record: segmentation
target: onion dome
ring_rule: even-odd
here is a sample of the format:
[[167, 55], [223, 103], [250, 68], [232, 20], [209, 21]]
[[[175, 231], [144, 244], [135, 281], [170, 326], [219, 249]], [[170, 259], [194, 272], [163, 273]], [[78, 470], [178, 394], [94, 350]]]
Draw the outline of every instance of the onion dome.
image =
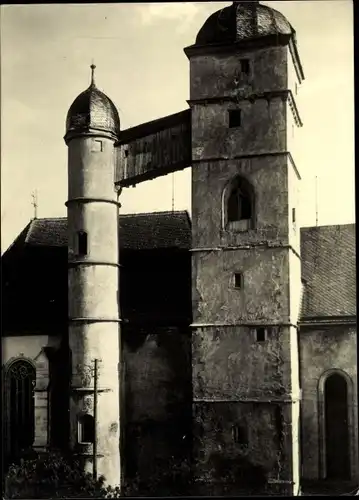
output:
[[224, 8], [216, 12], [209, 17], [199, 32], [196, 39], [196, 45], [228, 44], [271, 35], [294, 35], [295, 31], [287, 20], [281, 13], [276, 10], [260, 4], [258, 1], [246, 2], [236, 1], [230, 6]]
[[95, 66], [91, 65], [92, 74], [91, 83], [88, 89], [81, 93], [73, 102], [68, 112], [66, 122], [66, 129], [65, 142], [78, 135], [97, 134], [101, 135], [105, 134], [117, 139], [120, 132], [120, 121], [118, 112], [113, 102], [102, 92], [96, 87], [94, 79], [94, 72]]

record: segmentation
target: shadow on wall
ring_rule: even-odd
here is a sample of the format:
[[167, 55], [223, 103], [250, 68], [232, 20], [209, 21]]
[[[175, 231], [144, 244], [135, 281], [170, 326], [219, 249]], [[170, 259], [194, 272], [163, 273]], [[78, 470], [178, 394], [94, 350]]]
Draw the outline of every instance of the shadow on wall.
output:
[[188, 474], [190, 469], [189, 460], [191, 445], [191, 352], [190, 331], [176, 327], [145, 327], [125, 326], [123, 330], [123, 352], [125, 363], [125, 415], [124, 443], [126, 495], [175, 495], [186, 494], [189, 481]]
[[212, 477], [216, 480], [233, 486], [240, 489], [244, 489], [249, 491], [253, 494], [258, 493], [262, 493], [265, 488], [267, 481], [267, 474], [264, 468], [258, 465], [253, 465], [247, 457], [240, 456], [234, 457], [236, 458], [225, 457], [221, 454], [213, 453], [210, 458], [210, 466], [212, 469]]

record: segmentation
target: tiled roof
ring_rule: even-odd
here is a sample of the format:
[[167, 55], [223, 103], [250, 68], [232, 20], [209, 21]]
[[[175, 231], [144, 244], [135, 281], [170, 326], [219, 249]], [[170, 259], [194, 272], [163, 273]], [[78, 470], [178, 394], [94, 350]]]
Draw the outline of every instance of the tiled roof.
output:
[[85, 132], [90, 129], [101, 130], [112, 133], [117, 138], [120, 132], [120, 121], [117, 109], [112, 101], [92, 83], [89, 88], [80, 94], [71, 105], [66, 118], [66, 135], [72, 134], [76, 132]]
[[233, 43], [244, 40], [263, 36], [280, 34], [291, 35], [294, 31], [287, 19], [279, 12], [269, 7], [262, 5], [257, 2], [233, 2], [232, 6], [225, 7], [211, 15], [207, 20], [197, 35], [196, 42], [197, 45], [203, 45], [223, 43]]
[[302, 228], [301, 233], [302, 276], [304, 283], [304, 294], [302, 304], [302, 318], [311, 317], [346, 316], [356, 316], [356, 274], [355, 223], [346, 225], [339, 225]]
[[[191, 230], [189, 217], [186, 211], [178, 211], [176, 212], [164, 212], [126, 215], [120, 215], [120, 248], [125, 249], [137, 250], [144, 249], [155, 249], [176, 248], [189, 249], [191, 246]], [[52, 218], [50, 219], [36, 219], [31, 222], [25, 240], [26, 244], [32, 246], [63, 247], [67, 245], [67, 218]]]
[[[356, 270], [355, 247], [355, 224], [326, 226], [302, 228], [301, 233], [302, 276], [304, 285], [301, 316], [303, 320], [317, 318], [356, 316]], [[124, 215], [120, 215], [121, 248], [130, 250], [178, 248], [187, 250], [191, 249], [191, 225], [187, 211], [179, 212], [166, 212]], [[67, 218], [57, 218], [55, 219], [34, 219], [21, 234], [18, 240], [18, 245], [23, 246], [24, 241], [26, 246], [37, 247], [67, 247]]]

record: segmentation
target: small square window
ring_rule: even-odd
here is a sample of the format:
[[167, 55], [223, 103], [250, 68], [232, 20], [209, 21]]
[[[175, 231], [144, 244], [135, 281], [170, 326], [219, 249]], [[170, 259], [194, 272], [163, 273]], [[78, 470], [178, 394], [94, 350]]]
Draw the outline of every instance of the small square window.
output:
[[247, 75], [249, 74], [250, 68], [249, 59], [241, 59], [240, 61], [241, 73]]
[[240, 127], [241, 125], [241, 110], [237, 110], [239, 109], [235, 110], [230, 110], [228, 111], [229, 117], [229, 128]]
[[241, 289], [243, 286], [243, 277], [242, 273], [234, 273], [234, 287], [238, 289]]
[[102, 152], [103, 150], [103, 142], [100, 140], [93, 140], [92, 147], [92, 152]]
[[267, 329], [263, 327], [258, 327], [260, 328], [256, 328], [256, 341], [259, 342], [265, 342], [267, 338]]
[[84, 444], [89, 444], [94, 442], [95, 432], [95, 421], [93, 415], [85, 414], [79, 418], [78, 423], [78, 442]]

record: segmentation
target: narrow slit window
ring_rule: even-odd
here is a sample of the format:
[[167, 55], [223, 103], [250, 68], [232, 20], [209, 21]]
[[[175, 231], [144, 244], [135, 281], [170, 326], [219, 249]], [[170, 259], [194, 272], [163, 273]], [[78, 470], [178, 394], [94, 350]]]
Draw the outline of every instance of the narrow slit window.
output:
[[229, 117], [229, 128], [241, 127], [241, 110], [230, 110], [228, 111]]
[[241, 73], [247, 75], [249, 75], [250, 67], [249, 63], [249, 59], [242, 59], [240, 62], [241, 69]]
[[267, 331], [265, 328], [261, 327], [260, 327], [256, 329], [256, 341], [259, 342], [265, 342], [265, 341], [267, 337]]
[[237, 426], [233, 426], [232, 429], [232, 434], [233, 440], [236, 444], [245, 445], [247, 444], [247, 439], [244, 431], [241, 427]]
[[78, 439], [80, 443], [93, 443], [95, 438], [95, 422], [93, 416], [87, 414], [82, 416], [79, 420], [79, 430], [78, 428], [79, 434]]
[[87, 255], [88, 251], [88, 240], [87, 233], [84, 231], [79, 231], [78, 234], [78, 251], [79, 255]]
[[295, 208], [292, 208], [292, 223], [295, 223], [296, 221], [296, 213]]
[[243, 285], [243, 277], [242, 273], [235, 273], [234, 276], [234, 287], [237, 289], [242, 289]]

